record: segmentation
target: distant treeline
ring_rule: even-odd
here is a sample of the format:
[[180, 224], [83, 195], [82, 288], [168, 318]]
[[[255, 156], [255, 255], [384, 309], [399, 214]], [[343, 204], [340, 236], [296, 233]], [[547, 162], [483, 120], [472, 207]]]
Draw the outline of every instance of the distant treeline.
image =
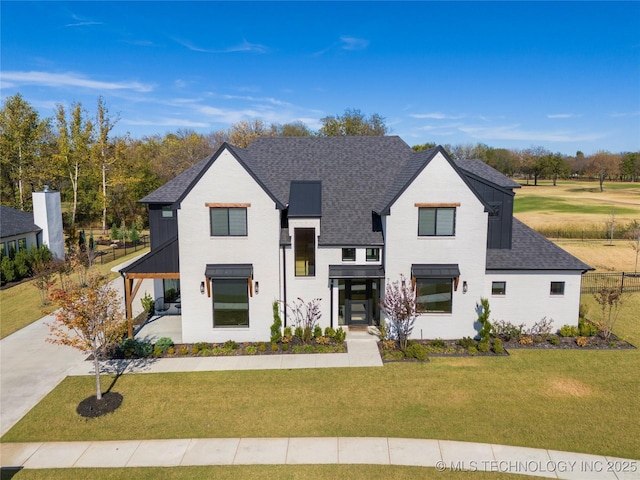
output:
[[[204, 134], [184, 129], [162, 135], [146, 136], [138, 139], [112, 135], [112, 129], [119, 119], [110, 115], [103, 98], [98, 96], [96, 110], [92, 117], [79, 102], [67, 107], [58, 104], [53, 118], [41, 118], [37, 112], [19, 93], [5, 100], [0, 111], [0, 204], [31, 211], [31, 192], [41, 190], [45, 186], [60, 191], [65, 205], [65, 225], [88, 226], [100, 225], [105, 232], [113, 224], [146, 224], [146, 209], [137, 201], [216, 150], [224, 141], [243, 148], [262, 136], [305, 136], [386, 135], [390, 133], [384, 118], [377, 114], [365, 115], [354, 109], [345, 110], [344, 114], [322, 118], [320, 130], [314, 131], [302, 122], [286, 124], [266, 124], [260, 120], [238, 122], [227, 129]], [[587, 156], [578, 151], [575, 156], [566, 156], [538, 147], [520, 150], [491, 147], [480, 144], [442, 145], [452, 157], [458, 159], [478, 158], [507, 175], [536, 183], [541, 178], [553, 179], [574, 177], [599, 179], [601, 188], [604, 181], [620, 179], [637, 181], [640, 176], [640, 152], [611, 153], [603, 151]], [[417, 150], [433, 147], [433, 142], [412, 147]]]

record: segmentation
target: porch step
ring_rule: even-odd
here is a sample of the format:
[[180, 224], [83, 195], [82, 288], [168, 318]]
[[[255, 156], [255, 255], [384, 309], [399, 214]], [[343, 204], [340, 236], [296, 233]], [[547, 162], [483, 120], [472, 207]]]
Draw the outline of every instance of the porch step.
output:
[[348, 326], [348, 331], [353, 332], [367, 332], [368, 326], [366, 325], [354, 325], [352, 326]]

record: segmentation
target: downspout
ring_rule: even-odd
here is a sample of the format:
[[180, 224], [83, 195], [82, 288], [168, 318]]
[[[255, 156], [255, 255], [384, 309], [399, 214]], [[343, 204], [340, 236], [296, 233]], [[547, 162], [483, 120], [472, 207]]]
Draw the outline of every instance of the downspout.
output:
[[286, 263], [286, 252], [285, 245], [282, 245], [282, 256], [283, 278], [283, 300], [284, 304], [283, 308], [284, 320], [284, 328], [288, 327], [287, 326], [287, 286]]
[[334, 316], [333, 311], [333, 305], [334, 299], [333, 301], [334, 296], [333, 291], [333, 279], [329, 279], [330, 297], [330, 326], [333, 330], [334, 319], [333, 321]]

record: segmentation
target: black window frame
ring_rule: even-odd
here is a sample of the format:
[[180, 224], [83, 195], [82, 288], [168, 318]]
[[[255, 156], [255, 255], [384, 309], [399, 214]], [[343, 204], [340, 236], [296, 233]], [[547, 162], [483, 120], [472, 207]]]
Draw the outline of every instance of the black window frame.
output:
[[[565, 281], [551, 281], [550, 284], [550, 295], [553, 296], [564, 296], [565, 292]], [[561, 287], [558, 292], [557, 289], [554, 289], [554, 286], [559, 286]]]
[[[342, 248], [342, 261], [349, 262], [355, 262], [356, 260], [356, 248], [352, 247], [346, 247]], [[353, 254], [352, 256], [348, 256], [345, 254], [352, 252]]]
[[[250, 295], [248, 279], [236, 278], [213, 278], [208, 280], [211, 282], [211, 300], [212, 304], [213, 326], [214, 329], [240, 328], [250, 328], [250, 303], [249, 301]], [[224, 324], [217, 324], [216, 321], [222, 314], [222, 312], [237, 311], [241, 309], [224, 309], [220, 308], [216, 309], [216, 295], [220, 292], [220, 287], [223, 283], [239, 285], [243, 285], [243, 289], [246, 293], [246, 303], [246, 323]], [[231, 302], [219, 302], [222, 303], [233, 303]], [[219, 287], [215, 287], [217, 283]]]
[[[452, 314], [453, 308], [454, 278], [432, 277], [417, 277], [415, 280], [416, 310], [418, 313], [439, 314]], [[449, 310], [436, 310], [423, 307], [423, 305], [429, 305], [427, 304], [418, 302], [419, 298], [421, 282], [422, 284], [441, 285], [448, 285], [450, 291], [446, 292], [433, 292], [436, 293], [448, 293], [449, 297], [448, 302], [449, 306]], [[442, 302], [433, 302], [437, 304]]]
[[380, 259], [380, 248], [378, 247], [373, 247], [369, 248], [366, 248], [365, 257], [366, 255], [366, 261], [370, 262], [379, 261]]
[[[457, 207], [418, 207], [418, 237], [455, 237], [456, 233], [456, 227]], [[440, 233], [438, 230], [438, 214], [442, 211], [453, 211], [453, 217], [451, 233]], [[421, 221], [422, 215], [422, 211], [434, 211], [433, 224], [433, 233], [428, 233], [425, 231], [430, 225], [423, 225]]]
[[[294, 271], [296, 277], [316, 277], [316, 243], [315, 228], [294, 228]], [[305, 262], [303, 272], [299, 274], [298, 263], [301, 256], [304, 256]], [[305, 235], [309, 236], [311, 241], [307, 241], [303, 243], [303, 237]], [[313, 244], [311, 249], [310, 247], [311, 243]]]
[[[491, 294], [495, 296], [505, 296], [506, 294], [506, 281], [492, 281], [492, 287]], [[499, 289], [496, 288], [497, 284], [502, 284], [502, 286], [501, 291], [495, 291]]]
[[[248, 236], [248, 230], [247, 207], [210, 207], [210, 237], [244, 237]], [[231, 225], [230, 212], [233, 211], [244, 211], [244, 230], [240, 233], [231, 233]], [[226, 211], [227, 216], [226, 233], [214, 232], [214, 212], [222, 212]]]

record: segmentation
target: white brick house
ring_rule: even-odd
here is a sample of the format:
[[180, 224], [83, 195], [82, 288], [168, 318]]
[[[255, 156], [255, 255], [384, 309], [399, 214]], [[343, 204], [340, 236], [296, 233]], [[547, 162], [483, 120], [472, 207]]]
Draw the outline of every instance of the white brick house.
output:
[[122, 271], [130, 295], [135, 279], [155, 277], [155, 295], [180, 305], [183, 341], [268, 341], [272, 302], [321, 299], [322, 326], [376, 325], [381, 319], [379, 303], [387, 282], [399, 281], [401, 274], [414, 285], [421, 312], [412, 335], [419, 338], [457, 338], [476, 335], [476, 305], [482, 297], [489, 298], [493, 319], [530, 325], [544, 317], [553, 318], [555, 325], [577, 324], [581, 274], [591, 268], [513, 218], [513, 189], [520, 186], [480, 161], [453, 162], [441, 147], [416, 153], [398, 137], [291, 137], [261, 138], [245, 149], [226, 145], [140, 201], [149, 205], [152, 252]]

